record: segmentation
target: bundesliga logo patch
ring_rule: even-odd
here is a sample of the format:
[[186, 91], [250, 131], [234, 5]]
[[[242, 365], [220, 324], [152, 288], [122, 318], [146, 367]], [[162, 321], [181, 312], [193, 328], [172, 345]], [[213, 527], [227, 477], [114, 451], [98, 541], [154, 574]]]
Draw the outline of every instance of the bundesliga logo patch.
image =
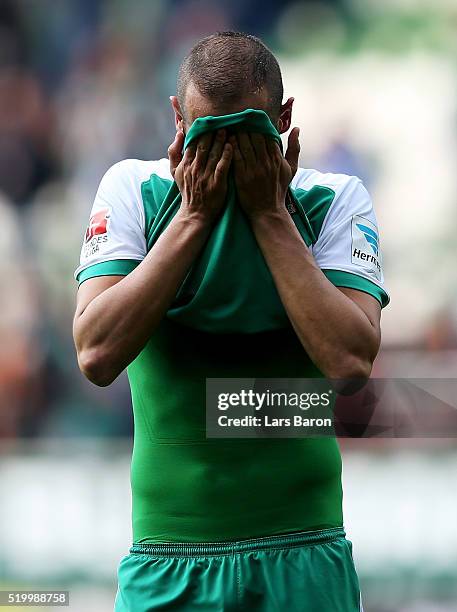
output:
[[363, 267], [379, 281], [381, 280], [381, 265], [379, 247], [379, 237], [377, 227], [369, 220], [356, 214], [352, 219], [352, 244], [351, 259], [352, 263]]
[[110, 209], [106, 208], [94, 214], [90, 219], [89, 224], [86, 230], [85, 237], [85, 243], [89, 242], [94, 236], [99, 235], [106, 234], [109, 215], [109, 210]]
[[108, 207], [97, 212], [91, 217], [85, 233], [84, 244], [84, 255], [86, 258], [99, 252], [101, 245], [107, 242], [108, 238], [108, 223], [110, 215]]

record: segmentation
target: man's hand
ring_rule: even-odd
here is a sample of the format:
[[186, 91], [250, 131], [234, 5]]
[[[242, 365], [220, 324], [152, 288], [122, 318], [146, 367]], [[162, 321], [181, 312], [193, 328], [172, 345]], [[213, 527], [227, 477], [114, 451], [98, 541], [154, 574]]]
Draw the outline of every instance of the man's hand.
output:
[[184, 134], [180, 131], [176, 134], [176, 138], [168, 150], [171, 173], [177, 184], [182, 197], [181, 212], [184, 216], [189, 216], [205, 223], [211, 223], [217, 218], [224, 206], [226, 198], [228, 174], [232, 159], [232, 145], [226, 142], [226, 131], [222, 129], [214, 133], [208, 133], [202, 136], [197, 143], [189, 145], [183, 155]]
[[285, 211], [285, 200], [288, 187], [298, 167], [299, 148], [299, 128], [294, 128], [289, 135], [287, 151], [284, 157], [279, 146], [272, 138], [267, 138], [260, 134], [250, 133], [239, 133], [229, 139], [233, 149], [235, 180], [240, 204], [247, 215], [251, 218], [267, 213]]

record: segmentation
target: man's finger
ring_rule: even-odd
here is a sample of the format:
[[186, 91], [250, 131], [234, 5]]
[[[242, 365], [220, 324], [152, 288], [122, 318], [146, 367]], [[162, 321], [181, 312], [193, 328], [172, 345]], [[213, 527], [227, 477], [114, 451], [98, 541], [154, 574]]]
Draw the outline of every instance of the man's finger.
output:
[[195, 161], [196, 167], [200, 169], [205, 168], [208, 156], [213, 138], [213, 133], [209, 132], [202, 135], [197, 144], [196, 151]]
[[219, 181], [225, 182], [227, 178], [233, 155], [233, 148], [230, 143], [226, 143], [222, 152], [222, 154], [216, 166], [215, 171], [215, 178]]
[[266, 141], [266, 147], [270, 156], [273, 160], [275, 159], [280, 160], [282, 157], [282, 153], [279, 144], [272, 138], [267, 138]]
[[193, 143], [188, 145], [184, 153], [183, 160], [184, 164], [190, 164], [193, 160], [195, 158], [196, 152], [196, 147], [195, 143]]
[[256, 155], [249, 136], [248, 134], [240, 131], [237, 135], [238, 143], [241, 154], [247, 166], [256, 164]]
[[300, 150], [299, 137], [299, 128], [293, 128], [288, 138], [288, 145], [287, 150], [285, 154], [285, 158], [289, 164], [292, 172], [292, 176], [294, 176], [297, 170]]
[[231, 146], [233, 151], [232, 155], [235, 167], [235, 172], [245, 172], [245, 161], [241, 153], [236, 136], [230, 136], [229, 142]]
[[169, 146], [168, 151], [168, 155], [170, 163], [170, 170], [173, 178], [177, 167], [181, 161], [183, 156], [182, 152], [184, 141], [184, 134], [181, 130], [176, 133], [174, 142]]
[[267, 150], [265, 141], [265, 137], [261, 134], [257, 133], [251, 133], [250, 136], [251, 142], [254, 149], [257, 160], [265, 159], [267, 155]]
[[208, 171], [213, 171], [217, 165], [221, 157], [224, 147], [226, 134], [224, 129], [221, 129], [216, 132], [213, 143], [209, 153], [207, 162], [206, 167]]

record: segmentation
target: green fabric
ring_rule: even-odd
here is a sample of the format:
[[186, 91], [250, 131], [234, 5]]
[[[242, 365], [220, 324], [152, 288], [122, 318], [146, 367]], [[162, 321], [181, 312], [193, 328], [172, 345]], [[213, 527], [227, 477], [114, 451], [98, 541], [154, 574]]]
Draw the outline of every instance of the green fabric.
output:
[[137, 547], [121, 560], [118, 571], [118, 588], [114, 612], [151, 612], [157, 610], [174, 610], [178, 612], [194, 612], [224, 610], [258, 612], [360, 612], [360, 588], [352, 557], [352, 546], [341, 531], [316, 534], [296, 535], [289, 538], [271, 538], [251, 541], [247, 544], [236, 542], [226, 546], [224, 552], [190, 552], [182, 546], [173, 554], [164, 554]]
[[379, 286], [365, 278], [351, 272], [351, 273], [335, 270], [325, 270], [321, 270], [324, 274], [335, 286], [349, 288], [364, 292], [369, 294], [379, 301], [381, 307], [385, 307], [390, 301], [388, 294]]
[[[343, 287], [355, 289], [369, 294], [379, 301], [381, 308], [387, 306], [390, 300], [388, 294], [379, 286], [365, 278], [355, 274], [336, 270], [324, 270], [322, 271], [332, 284], [338, 287]], [[85, 269], [78, 275], [77, 279], [80, 284], [90, 278], [101, 276], [126, 275], [138, 266], [141, 261], [131, 260], [123, 260], [121, 259], [94, 264]], [[314, 222], [310, 219], [312, 226]]]
[[[312, 229], [313, 243], [319, 235], [325, 218], [335, 197], [335, 191], [327, 186], [315, 185], [309, 190], [305, 190], [301, 188], [297, 188], [293, 189], [293, 195], [299, 201]], [[145, 213], [145, 235], [149, 243], [153, 241], [148, 239], [150, 235], [154, 220], [173, 183], [172, 180], [161, 178], [153, 173], [147, 180], [142, 183], [141, 188], [143, 206]]]
[[148, 237], [150, 236], [156, 216], [170, 189], [173, 184], [172, 180], [162, 178], [153, 173], [148, 179], [141, 184], [141, 189], [142, 199], [145, 216], [145, 236], [148, 242]]
[[209, 542], [342, 526], [341, 457], [336, 439], [331, 437], [296, 439], [207, 439], [205, 414], [206, 396], [206, 377], [225, 378], [319, 378], [321, 374], [304, 351], [292, 327], [253, 334], [223, 334], [202, 332], [164, 318], [141, 353], [128, 367], [134, 411], [135, 435], [131, 470], [133, 537], [135, 543], [156, 542]]
[[[250, 333], [287, 327], [288, 319], [272, 277], [256, 241], [249, 222], [238, 204], [234, 180], [230, 175], [226, 207], [216, 224], [202, 252], [179, 290], [175, 300], [167, 314], [171, 319], [203, 331], [222, 332], [241, 332]], [[198, 118], [192, 125], [185, 139], [185, 147], [205, 133], [222, 128], [261, 133], [272, 138], [281, 145], [281, 137], [264, 111], [249, 109], [240, 113], [215, 117]], [[150, 231], [147, 236], [148, 251], [152, 247], [178, 210], [181, 202], [181, 197], [177, 185], [173, 183], [157, 211]], [[305, 243], [309, 246], [316, 238], [301, 202], [291, 194], [298, 212], [292, 217]], [[158, 189], [163, 194], [163, 183], [154, 179], [143, 191], [143, 196], [158, 202], [153, 192]]]
[[319, 185], [314, 185], [309, 191], [299, 188], [293, 190], [295, 198], [302, 204], [313, 231], [316, 238], [319, 236], [324, 220], [336, 195], [334, 190], [328, 187]]
[[[205, 377], [274, 378], [315, 378], [322, 376], [303, 349], [284, 311], [272, 279], [248, 223], [236, 202], [234, 183], [230, 181], [228, 203], [205, 248], [184, 282], [173, 305], [139, 355], [128, 367], [135, 421], [135, 437], [131, 469], [133, 536], [135, 543], [164, 542], [213, 542], [342, 526], [341, 458], [335, 438], [277, 439], [207, 439], [205, 417]], [[146, 224], [145, 238], [148, 252], [179, 208], [180, 198], [176, 184], [153, 175], [141, 185]], [[315, 242], [335, 194], [330, 188], [316, 186], [308, 191], [298, 190], [291, 195], [298, 211], [291, 216], [307, 246]], [[262, 111], [246, 111], [236, 115], [196, 120], [187, 136], [187, 143], [204, 131], [224, 126], [263, 131], [279, 142], [279, 136]], [[80, 276], [129, 273], [139, 262], [121, 260], [90, 266]]]
[[102, 276], [113, 276], [121, 275], [123, 276], [128, 274], [132, 271], [139, 265], [140, 261], [118, 259], [116, 260], [108, 261], [94, 264], [83, 270], [79, 273], [76, 280], [81, 284], [81, 283], [90, 278]]

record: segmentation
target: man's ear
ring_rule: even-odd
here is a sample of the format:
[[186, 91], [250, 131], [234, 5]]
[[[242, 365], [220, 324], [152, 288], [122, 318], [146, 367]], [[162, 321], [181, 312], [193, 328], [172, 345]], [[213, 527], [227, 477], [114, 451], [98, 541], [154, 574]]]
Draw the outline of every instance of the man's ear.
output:
[[170, 100], [172, 108], [174, 112], [175, 120], [176, 131], [184, 131], [184, 119], [177, 96], [170, 96]]
[[281, 107], [280, 114], [277, 124], [277, 129], [280, 134], [287, 132], [289, 129], [291, 124], [292, 110], [294, 98], [290, 97]]

